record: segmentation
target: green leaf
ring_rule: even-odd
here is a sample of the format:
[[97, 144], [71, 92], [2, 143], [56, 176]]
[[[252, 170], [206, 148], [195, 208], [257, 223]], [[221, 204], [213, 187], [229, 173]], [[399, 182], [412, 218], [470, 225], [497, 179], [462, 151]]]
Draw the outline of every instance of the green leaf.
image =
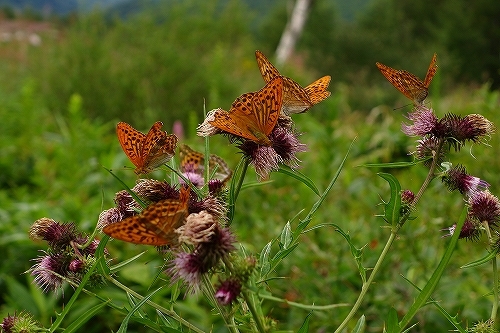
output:
[[112, 266], [110, 269], [111, 273], [115, 273], [123, 268], [127, 265], [135, 261], [140, 257], [146, 253], [146, 251], [144, 251], [134, 256], [117, 264]]
[[308, 177], [300, 172], [296, 170], [291, 169], [289, 166], [284, 165], [280, 165], [278, 172], [285, 174], [294, 178], [298, 180], [311, 189], [315, 194], [319, 196], [320, 194], [319, 190], [317, 188], [312, 180]]
[[309, 329], [309, 323], [312, 313], [313, 312], [309, 312], [309, 313], [304, 320], [303, 324], [297, 332], [298, 333], [307, 333]]
[[431, 159], [429, 158], [430, 159], [417, 160], [410, 162], [402, 162], [382, 163], [372, 163], [360, 165], [360, 167], [373, 168], [400, 168], [413, 166], [424, 162], [425, 161]]
[[401, 205], [401, 188], [400, 184], [396, 178], [392, 175], [387, 173], [378, 173], [379, 176], [384, 179], [388, 182], [390, 186], [391, 196], [389, 201], [383, 205], [385, 206], [384, 213], [384, 218], [387, 222], [393, 226], [393, 227], [397, 225], [400, 219]]
[[363, 333], [365, 329], [366, 325], [366, 320], [364, 315], [362, 315], [359, 319], [351, 333]]
[[463, 268], [462, 269], [475, 267], [483, 264], [488, 262], [495, 257], [499, 253], [495, 252], [491, 252], [486, 255], [486, 256], [482, 258], [464, 265], [459, 268]]
[[68, 326], [65, 328], [64, 332], [66, 333], [70, 333], [75, 332], [84, 324], [96, 314], [99, 313], [102, 308], [108, 305], [111, 301], [109, 299], [108, 301], [101, 303], [97, 304], [81, 315], [73, 322]]
[[118, 333], [125, 333], [127, 330], [129, 321], [137, 310], [139, 310], [153, 295], [164, 287], [164, 286], [158, 288], [145, 297], [132, 308], [122, 322], [117, 332]]
[[385, 331], [388, 333], [395, 333], [399, 332], [399, 328], [397, 312], [394, 308], [391, 307], [391, 308], [386, 316], [385, 321]]
[[290, 222], [287, 222], [284, 227], [281, 233], [280, 238], [280, 247], [284, 248], [282, 249], [287, 249], [293, 239], [291, 229]]
[[272, 244], [272, 240], [264, 247], [260, 254], [259, 261], [259, 263], [261, 267], [261, 276], [265, 276], [269, 273], [270, 269], [269, 258], [270, 253]]

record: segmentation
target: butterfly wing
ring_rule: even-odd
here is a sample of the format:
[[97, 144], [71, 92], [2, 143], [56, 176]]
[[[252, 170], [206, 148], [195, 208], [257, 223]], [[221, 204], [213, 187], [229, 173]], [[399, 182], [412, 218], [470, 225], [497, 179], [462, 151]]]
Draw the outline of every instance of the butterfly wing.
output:
[[249, 129], [247, 123], [252, 121], [255, 122], [252, 118], [245, 114], [243, 111], [239, 112], [238, 109], [231, 109], [232, 112], [228, 112], [219, 108], [210, 112], [207, 116], [208, 122], [213, 126], [217, 128], [222, 131], [247, 139], [257, 142], [259, 140]]
[[438, 67], [436, 63], [437, 61], [437, 55], [435, 52], [431, 60], [426, 76], [423, 82], [425, 87], [428, 88], [436, 72]]
[[172, 244], [176, 242], [177, 237], [175, 230], [183, 224], [188, 213], [189, 189], [181, 188], [180, 199], [167, 199], [154, 203], [149, 206], [138, 215], [130, 217], [118, 222], [112, 223], [103, 228], [103, 232], [116, 239], [136, 244], [152, 245], [157, 246]]
[[[203, 175], [205, 168], [205, 159], [203, 154], [194, 150], [187, 145], [183, 144], [179, 148], [180, 164], [182, 172], [191, 171]], [[211, 174], [215, 170], [214, 178], [221, 180], [224, 183], [232, 176], [232, 171], [224, 160], [215, 154], [211, 154], [209, 158], [209, 169]]]
[[143, 163], [142, 167], [137, 169], [135, 173], [148, 173], [169, 161], [175, 153], [176, 145], [179, 139], [173, 134], [168, 134], [164, 131], [161, 130], [162, 122], [158, 121], [151, 128], [145, 138], [142, 151], [142, 157]]
[[413, 74], [407, 71], [403, 70], [396, 70], [390, 67], [377, 62], [376, 64], [381, 72], [391, 84], [408, 98], [416, 104], [421, 104], [425, 99], [427, 95], [428, 91], [423, 82], [417, 77]]
[[259, 69], [264, 80], [267, 84], [269, 82], [276, 77], [281, 76], [281, 75], [277, 69], [266, 57], [263, 53], [258, 50], [254, 52], [256, 53], [255, 54]]
[[304, 89], [309, 97], [309, 99], [313, 105], [317, 104], [325, 99], [330, 96], [331, 92], [327, 91], [331, 78], [330, 76], [324, 76], [305, 87]]
[[256, 120], [257, 130], [258, 134], [263, 134], [267, 137], [273, 130], [277, 122], [283, 102], [283, 77], [276, 77], [254, 95], [252, 102], [252, 111]]
[[128, 124], [124, 122], [118, 122], [116, 129], [118, 139], [123, 150], [129, 159], [137, 168], [141, 168], [143, 166], [142, 147], [145, 140], [145, 135], [138, 131]]

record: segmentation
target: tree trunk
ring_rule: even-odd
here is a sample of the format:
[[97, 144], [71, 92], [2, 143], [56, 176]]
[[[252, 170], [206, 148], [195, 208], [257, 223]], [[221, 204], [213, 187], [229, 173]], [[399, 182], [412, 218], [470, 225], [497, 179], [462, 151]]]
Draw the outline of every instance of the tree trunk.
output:
[[288, 58], [294, 50], [296, 43], [302, 32], [308, 15], [311, 0], [296, 0], [289, 22], [288, 22], [282, 35], [276, 52], [277, 59], [276, 62], [278, 66], [281, 66]]

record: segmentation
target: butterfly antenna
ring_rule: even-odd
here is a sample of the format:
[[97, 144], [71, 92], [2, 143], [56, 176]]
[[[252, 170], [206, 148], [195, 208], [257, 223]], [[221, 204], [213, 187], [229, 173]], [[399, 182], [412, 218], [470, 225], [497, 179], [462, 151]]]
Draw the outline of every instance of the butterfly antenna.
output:
[[395, 108], [393, 108], [393, 111], [397, 110], [402, 109], [412, 104], [405, 104], [405, 105]]

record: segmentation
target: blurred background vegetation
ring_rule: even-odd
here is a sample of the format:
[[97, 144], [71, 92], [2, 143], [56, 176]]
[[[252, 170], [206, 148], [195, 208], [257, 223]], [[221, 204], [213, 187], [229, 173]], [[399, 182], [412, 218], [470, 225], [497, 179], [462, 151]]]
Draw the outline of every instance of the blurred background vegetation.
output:
[[[26, 232], [33, 221], [46, 216], [62, 221], [72, 221], [88, 233], [94, 229], [100, 211], [112, 206], [114, 193], [122, 188], [101, 166], [114, 169], [131, 187], [136, 180], [134, 173], [122, 167], [129, 164], [115, 137], [114, 126], [119, 121], [126, 121], [145, 132], [154, 121], [161, 120], [169, 132], [174, 121], [181, 121], [185, 131], [182, 141], [200, 150], [204, 140], [195, 136], [195, 126], [203, 120], [203, 109], [227, 108], [239, 94], [260, 89], [263, 85], [253, 53], [260, 48], [271, 60], [293, 6], [293, 1], [222, 0], [218, 1], [109, 1], [95, 9], [93, 2], [51, 1], [21, 1], [0, 1], [0, 181], [0, 317], [25, 309], [47, 325], [71, 294], [71, 288], [55, 296], [40, 293], [25, 272], [44, 245], [31, 242]], [[329, 183], [353, 139], [357, 138], [337, 185], [312, 223], [332, 222], [342, 226], [365, 251], [366, 266], [373, 265], [388, 235], [381, 219], [374, 216], [383, 209], [376, 205], [389, 194], [385, 182], [376, 176], [376, 171], [357, 167], [364, 163], [407, 161], [416, 141], [401, 134], [400, 125], [407, 111], [409, 101], [387, 82], [374, 65], [376, 61], [410, 71], [423, 79], [433, 53], [437, 52], [439, 69], [430, 87], [429, 103], [440, 117], [448, 112], [460, 114], [479, 113], [499, 125], [500, 49], [500, 2], [496, 0], [464, 1], [330, 0], [315, 0], [294, 54], [280, 71], [304, 85], [323, 75], [332, 75], [331, 97], [307, 113], [293, 117], [310, 152], [302, 154], [302, 172], [310, 176], [321, 190]], [[366, 314], [370, 332], [381, 331], [384, 316], [392, 305], [403, 314], [416, 293], [399, 275], [404, 275], [421, 286], [429, 275], [447, 244], [439, 230], [454, 224], [464, 203], [459, 195], [449, 193], [439, 182], [434, 182], [421, 203], [417, 219], [406, 224], [360, 313]], [[279, 297], [299, 302], [319, 305], [354, 302], [360, 288], [360, 280], [346, 244], [333, 229], [307, 233], [302, 244], [275, 274], [291, 278], [268, 282], [269, 289]], [[234, 227], [239, 239], [251, 252], [257, 252], [301, 209], [309, 209], [316, 199], [312, 192], [281, 174], [271, 174], [272, 184], [243, 191], [239, 199]], [[459, 270], [460, 266], [484, 255], [484, 238], [479, 243], [461, 242], [452, 263], [434, 296], [452, 314], [458, 313], [469, 323], [489, 317], [490, 271], [487, 265], [471, 270]], [[488, 145], [475, 146], [451, 155], [452, 162], [466, 165], [469, 172], [490, 182], [493, 194], [500, 194], [500, 140], [494, 135]], [[205, 330], [226, 331], [201, 298], [189, 296], [175, 307], [179, 312]], [[161, 261], [151, 248], [147, 264], [133, 265], [121, 272], [119, 278], [136, 290], [145, 292]], [[265, 301], [264, 306], [277, 321], [279, 329], [296, 331], [308, 311]], [[339, 308], [325, 312], [314, 312], [311, 332], [331, 332], [345, 316], [349, 308]], [[453, 328], [431, 306], [420, 311], [415, 332], [444, 331]], [[417, 191], [427, 172], [422, 166], [392, 171], [406, 188]], [[88, 325], [88, 332], [102, 332], [117, 328], [122, 317], [110, 311]], [[213, 151], [235, 166], [240, 156], [224, 137], [210, 140]], [[112, 241], [109, 245], [112, 256], [120, 261], [146, 248]], [[109, 286], [98, 292], [127, 303], [126, 297]], [[97, 302], [89, 297], [81, 297], [77, 308], [83, 312]], [[130, 326], [130, 332], [146, 332], [142, 325]], [[157, 171], [156, 177], [166, 178], [165, 171]], [[247, 181], [257, 180], [250, 172]], [[74, 312], [68, 322], [80, 314]]]

